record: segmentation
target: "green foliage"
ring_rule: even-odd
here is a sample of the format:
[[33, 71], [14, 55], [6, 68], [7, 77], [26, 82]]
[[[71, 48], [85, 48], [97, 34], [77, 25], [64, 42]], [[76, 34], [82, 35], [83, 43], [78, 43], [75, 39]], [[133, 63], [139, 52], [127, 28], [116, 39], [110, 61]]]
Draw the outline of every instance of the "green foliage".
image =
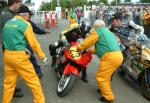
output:
[[25, 3], [31, 3], [31, 0], [26, 0]]
[[89, 6], [96, 5], [97, 5], [97, 2], [95, 1], [89, 1], [88, 4]]
[[61, 0], [60, 3], [61, 7], [66, 8], [71, 8], [72, 5], [70, 0]]
[[145, 3], [150, 3], [150, 0], [140, 0], [140, 2]]
[[46, 3], [43, 2], [40, 8], [40, 11], [44, 11], [55, 10], [55, 9], [57, 5], [57, 1], [56, 0], [52, 0], [52, 2]]
[[111, 5], [114, 6], [116, 5], [116, 1], [114, 0], [112, 2], [111, 0]]
[[79, 6], [83, 6], [87, 4], [88, 3], [87, 0], [74, 0], [75, 6], [75, 7]]
[[108, 1], [106, 0], [99, 0], [100, 3], [108, 4]]
[[0, 13], [2, 9], [6, 7], [7, 7], [7, 2], [4, 0], [2, 1], [0, 1]]
[[[115, 6], [116, 4], [116, 0], [113, 0], [111, 3], [112, 6]], [[117, 4], [121, 2], [121, 0], [117, 0]]]
[[131, 0], [125, 0], [125, 2], [131, 2]]
[[[75, 8], [79, 6], [82, 6], [88, 3], [87, 0], [60, 0], [60, 6], [63, 8]], [[52, 5], [50, 1], [50, 3], [42, 3], [40, 10], [52, 10], [50, 9], [54, 10], [57, 5], [57, 0], [52, 0]]]

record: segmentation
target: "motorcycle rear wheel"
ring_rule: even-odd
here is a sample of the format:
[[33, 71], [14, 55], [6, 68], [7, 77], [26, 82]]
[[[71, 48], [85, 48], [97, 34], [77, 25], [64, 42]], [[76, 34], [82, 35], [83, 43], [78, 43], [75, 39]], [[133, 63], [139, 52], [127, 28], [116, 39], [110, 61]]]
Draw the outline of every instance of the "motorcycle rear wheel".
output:
[[143, 96], [149, 100], [150, 100], [150, 84], [147, 83], [146, 76], [144, 72], [141, 77], [141, 89]]
[[57, 95], [61, 97], [63, 97], [68, 94], [73, 87], [74, 85], [74, 83], [77, 77], [73, 74], [71, 73], [68, 75], [63, 75], [59, 81], [57, 88]]

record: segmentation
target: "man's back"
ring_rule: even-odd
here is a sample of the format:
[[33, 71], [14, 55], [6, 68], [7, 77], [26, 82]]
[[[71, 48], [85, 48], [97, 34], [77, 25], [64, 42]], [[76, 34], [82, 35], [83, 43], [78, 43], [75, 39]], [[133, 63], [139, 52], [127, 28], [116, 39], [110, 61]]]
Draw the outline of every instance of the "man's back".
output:
[[7, 22], [6, 23], [3, 28], [3, 33], [2, 31], [3, 37], [3, 42], [5, 49], [14, 51], [23, 50], [24, 50], [27, 44], [27, 40], [25, 38], [24, 33], [27, 28], [28, 24], [21, 19], [22, 18], [17, 17], [15, 18], [14, 18], [10, 20]]
[[0, 14], [1, 15], [0, 18], [0, 44], [2, 41], [2, 30], [4, 25], [7, 21], [11, 19], [15, 16], [15, 12], [12, 11], [7, 8], [3, 10]]

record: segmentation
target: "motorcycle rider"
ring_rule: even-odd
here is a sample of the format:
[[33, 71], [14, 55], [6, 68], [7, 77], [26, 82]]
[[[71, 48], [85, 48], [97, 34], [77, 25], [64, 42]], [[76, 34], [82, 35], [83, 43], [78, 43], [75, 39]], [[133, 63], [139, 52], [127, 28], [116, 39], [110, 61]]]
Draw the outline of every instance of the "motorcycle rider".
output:
[[[123, 23], [121, 17], [121, 16], [116, 13], [116, 15], [115, 13], [112, 17], [112, 23], [109, 27], [110, 31], [111, 31], [116, 34], [118, 34], [122, 37], [124, 38], [120, 38], [123, 43], [128, 44], [128, 41], [127, 40], [131, 33], [130, 34], [131, 30], [133, 30], [138, 31], [141, 36], [143, 36], [144, 31], [143, 27], [136, 24], [131, 20], [130, 19], [127, 23]], [[124, 40], [122, 39], [125, 38]]]
[[124, 55], [127, 53], [125, 53], [129, 46], [134, 44], [131, 39], [131, 38], [137, 41], [142, 41], [140, 40], [144, 41], [148, 39], [148, 37], [144, 34], [142, 33], [144, 33], [144, 29], [143, 27], [136, 24], [131, 20], [127, 21], [129, 22], [123, 23], [121, 17], [121, 16], [116, 13], [116, 15], [115, 13], [112, 17], [112, 23], [109, 27], [110, 31], [111, 31], [119, 37], [121, 44], [120, 46], [123, 53]]
[[[76, 42], [78, 39], [83, 38], [81, 39], [85, 38], [86, 35], [89, 31], [90, 33], [91, 26], [91, 22], [89, 21], [82, 21], [80, 24], [76, 23], [72, 24], [69, 26], [68, 27], [68, 28], [62, 31], [60, 35], [60, 39], [59, 44], [67, 42], [68, 43], [72, 42]], [[50, 51], [54, 51], [50, 53], [52, 57], [52, 67], [54, 66], [55, 60], [55, 56], [54, 58], [56, 48], [58, 48], [54, 45], [50, 45], [49, 47]], [[88, 82], [86, 70], [83, 70], [82, 73], [82, 80], [87, 83]]]

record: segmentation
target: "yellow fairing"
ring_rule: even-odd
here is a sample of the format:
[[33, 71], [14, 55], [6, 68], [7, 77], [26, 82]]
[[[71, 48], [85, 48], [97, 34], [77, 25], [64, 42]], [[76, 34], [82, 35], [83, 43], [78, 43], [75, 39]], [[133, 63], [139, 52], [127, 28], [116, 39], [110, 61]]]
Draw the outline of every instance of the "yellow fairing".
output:
[[29, 55], [28, 55], [23, 51], [9, 51], [5, 50], [4, 55], [4, 81], [3, 85], [4, 87], [3, 98], [2, 103], [11, 103], [11, 100], [13, 96], [16, 83], [18, 76], [21, 76], [29, 87], [31, 88], [33, 93], [34, 99], [34, 103], [45, 103], [45, 99], [43, 93], [39, 80], [36, 74], [32, 64], [31, 63], [29, 59]]
[[111, 87], [111, 77], [115, 70], [122, 64], [123, 58], [122, 54], [119, 50], [118, 52], [109, 52], [105, 54], [104, 55], [99, 62], [100, 62], [100, 64], [96, 74], [96, 77], [97, 83], [103, 97], [104, 97], [108, 100], [113, 101], [115, 98], [112, 92]]

